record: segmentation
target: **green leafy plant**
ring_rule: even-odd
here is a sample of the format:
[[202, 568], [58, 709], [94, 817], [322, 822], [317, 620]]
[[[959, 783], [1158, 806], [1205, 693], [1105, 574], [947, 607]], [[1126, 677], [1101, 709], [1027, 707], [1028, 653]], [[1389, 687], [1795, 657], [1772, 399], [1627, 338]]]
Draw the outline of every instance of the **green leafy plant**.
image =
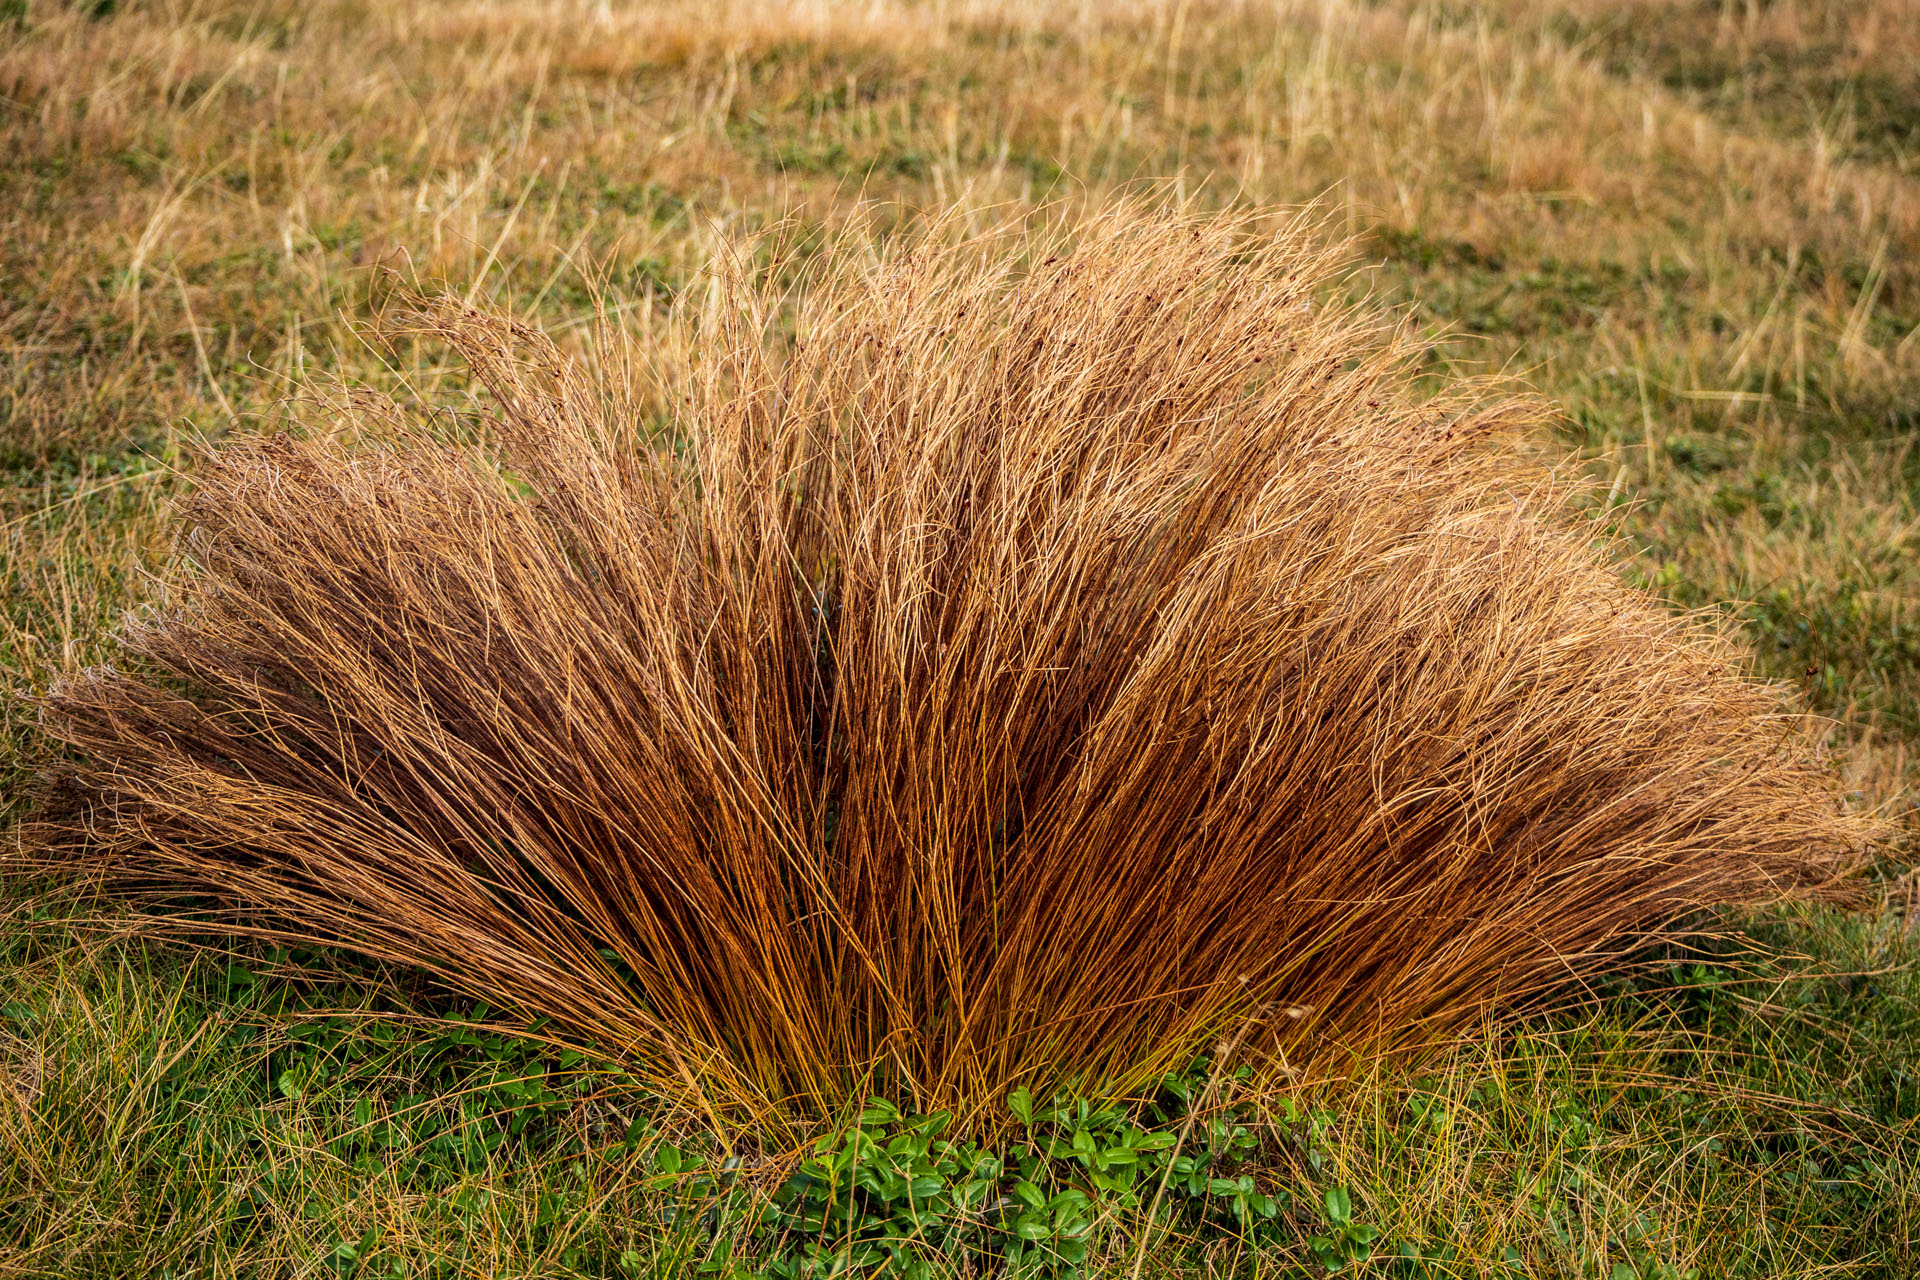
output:
[[[951, 1113], [907, 1114], [885, 1099], [871, 1098], [852, 1121], [813, 1140], [778, 1185], [759, 1198], [745, 1193], [739, 1160], [719, 1162], [670, 1142], [652, 1147], [649, 1164], [661, 1187], [671, 1187], [728, 1247], [716, 1268], [792, 1280], [848, 1274], [923, 1278], [967, 1263], [1016, 1275], [1068, 1275], [1084, 1266], [1101, 1227], [1137, 1232], [1209, 1226], [1269, 1245], [1294, 1238], [1298, 1227], [1285, 1212], [1295, 1204], [1295, 1188], [1277, 1183], [1271, 1167], [1250, 1164], [1258, 1149], [1243, 1103], [1218, 1103], [1199, 1113], [1211, 1065], [1203, 1058], [1187, 1072], [1167, 1075], [1146, 1105], [1131, 1108], [1064, 1094], [1042, 1104], [1023, 1089], [1009, 1095], [1002, 1141], [987, 1144], [954, 1136]], [[1330, 1187], [1323, 1192], [1335, 1236], [1308, 1246], [1336, 1265], [1362, 1257], [1379, 1232], [1355, 1220], [1346, 1190]], [[1324, 1113], [1294, 1112], [1298, 1123], [1281, 1121], [1282, 1141], [1317, 1154], [1313, 1128]]]
[[1338, 1271], [1368, 1259], [1379, 1236], [1379, 1229], [1354, 1221], [1351, 1193], [1344, 1187], [1334, 1186], [1326, 1189], [1322, 1197], [1328, 1234], [1312, 1236], [1308, 1242], [1322, 1265], [1329, 1271]]

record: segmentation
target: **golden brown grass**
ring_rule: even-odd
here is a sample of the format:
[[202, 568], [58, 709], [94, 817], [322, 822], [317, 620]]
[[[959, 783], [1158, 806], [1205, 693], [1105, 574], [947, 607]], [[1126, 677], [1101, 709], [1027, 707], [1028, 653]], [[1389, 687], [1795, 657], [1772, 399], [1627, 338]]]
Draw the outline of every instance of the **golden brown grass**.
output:
[[[719, 23], [711, 5], [275, 3], [126, 3], [98, 22], [81, 6], [29, 5], [0, 52], [0, 446], [18, 470], [5, 492], [8, 593], [0, 660], [19, 682], [45, 682], [73, 653], [98, 658], [155, 539], [150, 512], [112, 520], [97, 554], [81, 555], [43, 503], [73, 491], [120, 505], [123, 470], [185, 419], [212, 430], [330, 372], [384, 379], [350, 331], [369, 264], [405, 254], [422, 276], [570, 327], [582, 304], [574, 263], [603, 264], [625, 285], [678, 284], [710, 254], [709, 217], [738, 228], [790, 209], [828, 226], [856, 218], [862, 193], [927, 205], [1104, 195], [1138, 176], [1168, 176], [1211, 199], [1292, 202], [1325, 196], [1427, 318], [1473, 335], [1443, 347], [1435, 363], [1518, 367], [1574, 412], [1620, 497], [1642, 504], [1628, 530], [1650, 581], [1693, 604], [1744, 601], [1777, 588], [1792, 602], [1777, 671], [1819, 666], [1815, 702], [1848, 725], [1861, 785], [1883, 799], [1905, 793], [1905, 738], [1920, 698], [1903, 634], [1919, 586], [1902, 539], [1913, 518], [1901, 424], [1920, 384], [1920, 204], [1911, 139], [1911, 0], [1752, 6], [1327, 4], [737, 6]], [[1860, 476], [1838, 502], [1827, 468]], [[407, 370], [430, 389], [443, 370]]]
[[[1920, 404], [1920, 128], [1914, 0], [1225, 2], [738, 4], [583, 0], [121, 0], [113, 6], [0, 0], [0, 671], [9, 690], [39, 690], [72, 666], [117, 662], [121, 613], [159, 596], [169, 510], [199, 458], [177, 444], [344, 380], [394, 391], [409, 408], [461, 402], [467, 372], [436, 343], [363, 344], [372, 263], [408, 258], [424, 282], [537, 321], [570, 356], [584, 350], [593, 303], [580, 279], [604, 267], [621, 320], [643, 328], [702, 277], [717, 241], [789, 213], [826, 228], [863, 224], [862, 199], [1031, 209], [1055, 197], [1097, 204], [1136, 177], [1172, 178], [1203, 204], [1325, 202], [1359, 241], [1373, 284], [1447, 339], [1421, 366], [1429, 380], [1506, 367], [1567, 411], [1545, 428], [1592, 460], [1630, 579], [1682, 604], [1725, 612], [1743, 654], [1837, 721], [1847, 785], [1893, 814], [1910, 809], [1920, 706], [1914, 407]], [[1862, 980], [1788, 981], [1736, 1018], [1722, 988], [1622, 995], [1595, 1011], [1599, 1040], [1650, 1017], [1649, 1031], [1604, 1049], [1560, 1018], [1531, 1023], [1566, 1069], [1477, 1040], [1431, 1086], [1446, 1121], [1423, 1148], [1401, 1071], [1333, 1098], [1327, 1168], [1389, 1233], [1459, 1246], [1450, 1274], [1612, 1275], [1908, 1277], [1920, 1269], [1914, 953], [1920, 882], [1893, 872], [1861, 915], [1792, 910], [1757, 922], [1769, 942]], [[382, 1116], [445, 1089], [376, 1046], [351, 1074], [282, 1091], [288, 1048], [328, 1065], [349, 1051], [289, 1039], [287, 1014], [241, 1000], [223, 961], [33, 928], [7, 879], [0, 890], [0, 1058], [0, 1171], [0, 1276], [307, 1275], [377, 1224], [386, 1243], [362, 1272], [554, 1277], [678, 1271], [613, 1144], [631, 1121], [579, 1116], [588, 1165], [627, 1190], [614, 1202], [582, 1190], [558, 1148], [504, 1148], [485, 1169], [438, 1182], [397, 1153], [350, 1157], [362, 1100]], [[1142, 1275], [1268, 1274], [1308, 1260], [1223, 1239], [1151, 1250]], [[0, 826], [14, 822], [47, 746], [17, 698], [0, 733]], [[318, 1001], [330, 1008], [391, 1000], [351, 967]], [[31, 1110], [6, 1110], [7, 1074], [34, 1081]]]
[[1409, 385], [1421, 346], [1375, 313], [1326, 300], [1331, 261], [1304, 230], [1128, 206], [1063, 234], [911, 237], [871, 260], [835, 241], [806, 266], [723, 257], [707, 307], [681, 315], [692, 372], [635, 371], [631, 349], [594, 364], [566, 356], [536, 332], [447, 301], [425, 319], [492, 395], [484, 446], [454, 445], [415, 408], [361, 395], [331, 405], [362, 446], [321, 433], [228, 445], [197, 467], [187, 575], [165, 613], [128, 636], [135, 668], [66, 680], [44, 703], [49, 733], [81, 752], [71, 857], [134, 889], [202, 898], [247, 927], [424, 966], [457, 987], [545, 1015], [645, 1063], [671, 1087], [763, 1114], [828, 1110], [862, 1086], [980, 1118], [1013, 1087], [1118, 1092], [1158, 1077], [1251, 1017], [1273, 1067], [1337, 1067], [1344, 1053], [1427, 1045], [1469, 1021], [1599, 965], [1640, 931], [1700, 906], [1774, 900], [1830, 886], [1862, 837], [1775, 691], [1744, 679], [1726, 641], [1621, 586], [1560, 481], [1511, 460], [1542, 408], [1476, 383], [1421, 397]]

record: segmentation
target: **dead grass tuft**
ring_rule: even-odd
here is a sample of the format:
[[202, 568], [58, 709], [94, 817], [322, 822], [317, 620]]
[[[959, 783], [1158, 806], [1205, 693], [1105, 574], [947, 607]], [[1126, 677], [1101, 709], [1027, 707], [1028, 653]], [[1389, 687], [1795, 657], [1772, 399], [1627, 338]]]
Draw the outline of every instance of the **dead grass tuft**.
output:
[[1126, 208], [1072, 232], [916, 237], [878, 254], [828, 245], [803, 267], [778, 252], [729, 260], [679, 317], [690, 373], [567, 357], [539, 333], [449, 302], [428, 307], [423, 326], [460, 353], [497, 405], [476, 446], [423, 426], [418, 407], [360, 397], [332, 406], [339, 426], [226, 446], [201, 462], [171, 608], [128, 635], [129, 667], [71, 677], [43, 701], [45, 725], [86, 760], [70, 781], [82, 811], [41, 856], [100, 867], [127, 889], [188, 900], [242, 929], [343, 944], [556, 1019], [718, 1107], [827, 1109], [861, 1088], [978, 1118], [1013, 1086], [1121, 1091], [1184, 1061], [1251, 1016], [1276, 1068], [1335, 1067], [1348, 1051], [1415, 1047], [1599, 964], [1639, 932], [1699, 906], [1767, 900], [1831, 888], [1867, 831], [1842, 811], [1806, 727], [1773, 689], [1745, 678], [1731, 644], [1622, 586], [1561, 481], [1500, 446], [1546, 413], [1485, 383], [1422, 399], [1411, 391], [1416, 342], [1376, 313], [1324, 301], [1340, 259], [1300, 223], [1274, 231]]

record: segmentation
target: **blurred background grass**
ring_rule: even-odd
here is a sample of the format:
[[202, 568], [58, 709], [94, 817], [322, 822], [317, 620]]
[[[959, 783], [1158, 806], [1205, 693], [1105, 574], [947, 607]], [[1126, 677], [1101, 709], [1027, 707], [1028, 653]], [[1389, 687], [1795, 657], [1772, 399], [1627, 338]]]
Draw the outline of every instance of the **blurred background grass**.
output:
[[[14, 690], [42, 686], [64, 666], [110, 660], [118, 618], [153, 597], [185, 444], [332, 378], [465, 394], [439, 351], [376, 352], [357, 335], [382, 298], [381, 267], [534, 317], [565, 339], [591, 311], [594, 282], [640, 327], [699, 279], [716, 237], [783, 218], [881, 233], [907, 209], [956, 203], [1057, 217], [1146, 178], [1219, 205], [1321, 201], [1332, 233], [1357, 236], [1369, 287], [1445, 335], [1430, 373], [1508, 368], [1565, 407], [1554, 440], [1600, 474], [1635, 578], [1677, 604], [1733, 614], [1765, 674], [1795, 682], [1836, 725], [1832, 748], [1863, 803], [1911, 812], [1920, 725], [1920, 569], [1914, 538], [1920, 420], [1920, 7], [1910, 0], [1156, 3], [593, 4], [579, 0], [88, 3], [0, 0], [0, 667]], [[430, 994], [331, 957], [189, 954], [41, 922], [16, 884], [0, 909], [0, 1275], [563, 1274], [676, 1274], [707, 1246], [625, 1171], [623, 1138], [653, 1125], [607, 1076], [488, 1029], [451, 1040]], [[1420, 1081], [1388, 1077], [1333, 1100], [1316, 1170], [1383, 1228], [1454, 1251], [1429, 1275], [1914, 1275], [1920, 1256], [1920, 1019], [1914, 970], [1920, 883], [1891, 849], [1861, 914], [1792, 913], [1755, 922], [1767, 940], [1802, 957], [1740, 982], [1705, 964], [1465, 1051]], [[1257, 1273], [1299, 1260], [1206, 1238], [1156, 1248], [1147, 1273]], [[27, 711], [10, 704], [0, 742], [0, 799], [14, 822], [39, 758]]]

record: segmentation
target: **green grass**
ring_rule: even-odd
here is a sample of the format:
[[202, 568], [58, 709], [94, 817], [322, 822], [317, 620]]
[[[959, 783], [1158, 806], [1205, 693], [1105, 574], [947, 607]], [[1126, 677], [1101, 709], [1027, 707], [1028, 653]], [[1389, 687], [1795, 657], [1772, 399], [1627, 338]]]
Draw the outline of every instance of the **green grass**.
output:
[[[512, 1019], [438, 1003], [397, 976], [284, 953], [197, 954], [54, 930], [16, 932], [4, 958], [17, 981], [0, 1017], [0, 1050], [16, 1111], [0, 1117], [11, 1157], [0, 1176], [0, 1229], [11, 1275], [664, 1275], [753, 1246], [748, 1231], [785, 1171], [763, 1176], [777, 1154], [734, 1148], [742, 1181], [731, 1199], [701, 1185], [681, 1157], [723, 1158], [696, 1118], [659, 1114], [611, 1069], [524, 1037]], [[1680, 959], [1638, 983], [1614, 983], [1591, 1009], [1528, 1022], [1418, 1067], [1370, 1077], [1346, 1091], [1243, 1102], [1223, 1117], [1248, 1136], [1209, 1176], [1248, 1176], [1283, 1205], [1275, 1221], [1240, 1231], [1229, 1213], [1169, 1215], [1144, 1260], [1143, 1274], [1317, 1274], [1329, 1191], [1350, 1200], [1354, 1223], [1376, 1230], [1379, 1275], [1675, 1276], [1908, 1275], [1919, 1260], [1920, 993], [1913, 937], [1885, 918], [1822, 912], [1765, 924], [1763, 938], [1817, 957], [1813, 965]], [[1087, 1269], [1122, 1274], [1141, 1245], [1139, 1214], [1091, 1213]], [[1048, 1190], [1087, 1186], [1084, 1173]]]
[[[1553, 448], [1579, 452], [1607, 484], [1630, 575], [1683, 606], [1722, 610], [1751, 638], [1757, 670], [1805, 687], [1860, 798], [1909, 821], [1920, 718], [1920, 456], [1920, 209], [1912, 17], [1903, 5], [1304, 4], [1273, 18], [1180, 5], [1097, 22], [1060, 12], [946, 19], [887, 5], [819, 23], [748, 5], [723, 30], [691, 6], [596, 25], [591, 6], [413, 9], [388, 3], [0, 6], [0, 668], [15, 691], [111, 655], [122, 612], [153, 600], [169, 546], [163, 507], [192, 481], [184, 442], [336, 378], [465, 394], [435, 351], [374, 352], [355, 335], [382, 295], [380, 264], [520, 309], [564, 333], [589, 309], [589, 263], [638, 325], [698, 276], [714, 227], [851, 220], [862, 195], [923, 205], [1098, 200], [1137, 177], [1175, 177], [1213, 202], [1324, 200], [1334, 229], [1355, 232], [1375, 291], [1449, 334], [1429, 373], [1510, 367], [1566, 408]], [[412, 980], [337, 958], [164, 949], [32, 904], [33, 885], [0, 885], [0, 1275], [682, 1275], [745, 1230], [662, 1169], [661, 1146], [698, 1147], [700, 1120], [652, 1108], [613, 1072], [517, 1036], [512, 1016], [465, 1010]], [[1177, 1218], [1140, 1253], [1140, 1215], [1097, 1215], [1086, 1266], [1105, 1275], [1311, 1275], [1332, 1189], [1405, 1260], [1371, 1265], [1386, 1276], [1907, 1276], [1920, 1272], [1920, 889], [1901, 843], [1868, 882], [1862, 911], [1779, 914], [1754, 925], [1786, 958], [1757, 967], [1679, 962], [1566, 1011], [1334, 1095], [1247, 1104], [1251, 1174], [1292, 1200], [1262, 1239]], [[19, 702], [0, 731], [0, 823], [18, 821], [45, 755]]]

